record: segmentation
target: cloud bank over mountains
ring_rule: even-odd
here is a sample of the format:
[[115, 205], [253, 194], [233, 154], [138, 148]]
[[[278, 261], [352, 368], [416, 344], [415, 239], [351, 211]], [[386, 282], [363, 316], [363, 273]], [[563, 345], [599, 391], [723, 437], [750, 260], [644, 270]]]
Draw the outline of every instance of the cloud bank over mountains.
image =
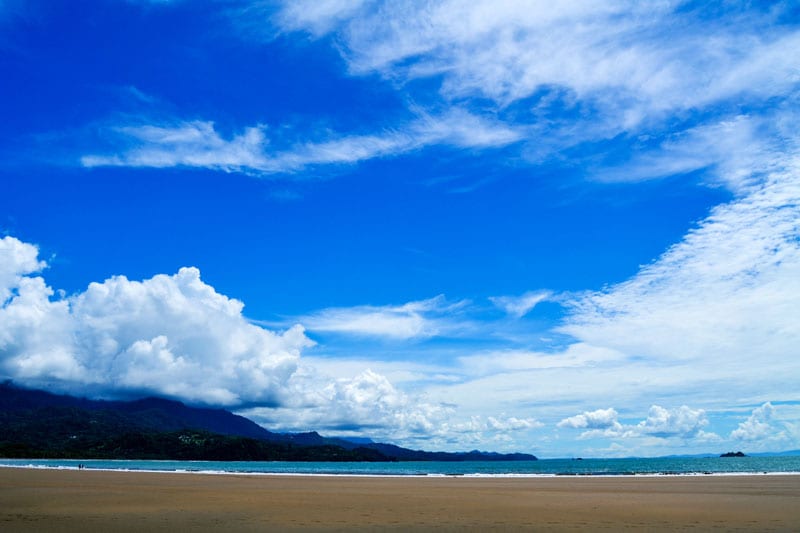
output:
[[[449, 421], [455, 411], [445, 406], [429, 404], [396, 388], [386, 377], [367, 369], [346, 378], [332, 378], [304, 363], [300, 354], [314, 345], [300, 323], [276, 332], [251, 323], [242, 313], [244, 303], [221, 294], [201, 280], [198, 268], [183, 267], [174, 275], [160, 274], [142, 281], [132, 281], [121, 275], [90, 284], [85, 291], [71, 296], [56, 295], [39, 274], [46, 267], [35, 246], [9, 236], [0, 239], [0, 375], [26, 385], [55, 391], [111, 398], [161, 395], [189, 402], [239, 409], [272, 429], [303, 430], [315, 429], [341, 434], [368, 434], [402, 439], [429, 438], [434, 434], [446, 435], [450, 427], [460, 428], [459, 423]], [[476, 426], [490, 432], [510, 432], [535, 426], [533, 421], [497, 415]], [[441, 297], [429, 301], [407, 304], [396, 311], [409, 313], [440, 306]]]

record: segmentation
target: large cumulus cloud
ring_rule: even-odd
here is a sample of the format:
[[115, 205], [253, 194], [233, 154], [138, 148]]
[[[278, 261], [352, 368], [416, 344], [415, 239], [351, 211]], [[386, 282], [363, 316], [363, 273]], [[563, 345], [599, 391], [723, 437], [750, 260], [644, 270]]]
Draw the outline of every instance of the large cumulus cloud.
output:
[[66, 298], [53, 299], [54, 293], [41, 276], [34, 275], [46, 265], [37, 259], [37, 249], [10, 236], [0, 240], [0, 284], [3, 305], [0, 309], [0, 373], [19, 382], [63, 391], [101, 393], [116, 395], [149, 393], [166, 395], [190, 401], [222, 405], [239, 405], [245, 403], [277, 404], [283, 402], [289, 394], [289, 380], [296, 371], [301, 350], [313, 343], [305, 336], [302, 326], [296, 325], [284, 331], [274, 332], [250, 323], [242, 314], [243, 303], [221, 294], [202, 280], [198, 268], [183, 268], [173, 275], [158, 275], [142, 281], [133, 281], [118, 275], [99, 283], [91, 283], [86, 291]]

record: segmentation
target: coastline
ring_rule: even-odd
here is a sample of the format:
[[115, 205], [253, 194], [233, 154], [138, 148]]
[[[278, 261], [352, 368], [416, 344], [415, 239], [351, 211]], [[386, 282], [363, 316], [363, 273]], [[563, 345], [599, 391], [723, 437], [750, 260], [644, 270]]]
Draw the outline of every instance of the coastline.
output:
[[474, 473], [441, 474], [437, 473], [407, 474], [375, 473], [347, 473], [259, 471], [241, 471], [190, 469], [147, 469], [80, 467], [74, 466], [49, 466], [30, 464], [0, 464], [0, 469], [16, 469], [132, 473], [153, 474], [174, 474], [220, 476], [312, 477], [333, 478], [351, 477], [356, 478], [392, 478], [405, 479], [456, 478], [479, 479], [540, 479], [563, 478], [581, 479], [598, 478], [653, 478], [676, 477], [730, 477], [793, 476], [800, 478], [800, 471], [768, 471], [676, 472], [606, 473], [501, 473], [494, 474]]
[[363, 529], [426, 530], [437, 529], [505, 530], [516, 529], [564, 530], [629, 528], [653, 531], [731, 529], [751, 531], [792, 531], [800, 521], [800, 475], [595, 476], [503, 477], [433, 476], [410, 477], [207, 474], [180, 475], [170, 472], [106, 471], [9, 467], [0, 469], [0, 529], [7, 531], [84, 531], [88, 530], [161, 531], [189, 528], [199, 531], [275, 529], [321, 531]]
[[800, 474], [800, 457], [783, 456], [763, 458], [721, 459], [713, 457], [693, 458], [651, 458], [589, 459], [578, 461], [567, 459], [546, 459], [535, 461], [469, 461], [457, 462], [437, 461], [377, 462], [230, 461], [64, 459], [0, 459], [0, 467], [19, 467], [65, 469], [77, 469], [81, 466], [94, 471], [170, 472], [213, 474], [315, 476], [394, 477], [546, 478], [553, 477], [611, 477], [716, 476], [785, 475]]

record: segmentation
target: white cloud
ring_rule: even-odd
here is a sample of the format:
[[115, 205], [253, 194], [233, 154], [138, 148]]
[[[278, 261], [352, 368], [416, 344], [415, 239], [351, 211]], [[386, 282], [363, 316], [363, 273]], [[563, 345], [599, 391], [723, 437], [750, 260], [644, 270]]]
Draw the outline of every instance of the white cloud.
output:
[[[197, 268], [183, 268], [173, 276], [159, 275], [142, 282], [130, 281], [119, 275], [100, 284], [95, 283], [71, 301], [73, 314], [80, 325], [77, 336], [85, 351], [95, 355], [90, 364], [95, 374], [103, 377], [103, 369], [98, 359], [106, 358], [107, 381], [119, 387], [140, 388], [149, 385], [157, 390], [186, 399], [229, 405], [244, 402], [282, 402], [286, 393], [286, 383], [296, 369], [301, 349], [311, 345], [301, 326], [294, 326], [279, 334], [250, 324], [241, 313], [243, 304], [218, 293], [210, 286], [202, 282]], [[123, 357], [117, 355], [118, 350], [125, 350]]]
[[786, 437], [785, 430], [773, 420], [775, 409], [769, 401], [759, 407], [753, 410], [751, 414], [745, 421], [740, 423], [736, 429], [731, 432], [731, 438], [740, 441], [769, 441], [782, 440]]
[[205, 167], [228, 171], [233, 171], [249, 168], [259, 168], [267, 164], [264, 154], [264, 149], [267, 143], [264, 126], [251, 127], [228, 140], [221, 137], [211, 122], [194, 121], [170, 125], [158, 125], [124, 126], [112, 128], [108, 132], [133, 145], [133, 149], [126, 149], [121, 154], [105, 155], [88, 155], [81, 158], [81, 163], [87, 167], [112, 166], [154, 167], [159, 168], [176, 166]]
[[59, 379], [74, 379], [83, 377], [84, 372], [73, 358], [69, 346], [69, 335], [71, 328], [68, 304], [63, 301], [51, 302], [52, 291], [39, 276], [29, 276], [45, 268], [46, 264], [38, 259], [38, 249], [11, 236], [0, 239], [0, 372], [10, 365], [14, 366], [13, 374], [24, 377], [35, 376], [44, 373]]
[[[735, 190], [771, 164], [783, 133], [776, 126], [792, 106], [777, 107], [766, 121], [740, 117], [743, 104], [790, 100], [800, 84], [800, 61], [792, 51], [800, 46], [800, 33], [793, 25], [776, 25], [782, 6], [767, 12], [726, 7], [710, 18], [701, 9], [681, 9], [670, 1], [646, 6], [636, 2], [501, 2], [482, 0], [466, 3], [454, 0], [383, 2], [356, 0], [326, 0], [317, 2], [285, 2], [279, 5], [255, 3], [236, 10], [243, 34], [307, 31], [312, 37], [334, 34], [336, 46], [354, 75], [380, 73], [413, 103], [409, 110], [415, 118], [378, 131], [345, 133], [300, 132], [294, 142], [268, 137], [266, 127], [258, 124], [226, 138], [210, 122], [192, 121], [169, 124], [125, 125], [107, 129], [105, 139], [116, 137], [116, 146], [80, 158], [83, 166], [198, 167], [255, 174], [296, 173], [313, 166], [354, 164], [373, 158], [392, 157], [437, 145], [466, 149], [497, 148], [524, 141], [523, 155], [532, 165], [551, 159], [584, 157], [577, 153], [563, 153], [580, 145], [627, 137], [633, 150], [642, 149], [624, 165], [612, 161], [607, 169], [591, 158], [589, 174], [601, 180], [644, 180], [705, 169]], [[637, 146], [636, 136], [664, 136], [665, 131], [675, 132], [654, 148]], [[409, 80], [437, 77], [437, 91], [410, 89]], [[521, 102], [529, 112], [508, 112], [509, 105]], [[432, 114], [424, 109], [445, 109]]]
[[446, 316], [462, 307], [465, 302], [448, 303], [442, 295], [433, 298], [394, 306], [361, 306], [345, 308], [333, 308], [325, 309], [298, 319], [312, 331], [401, 339], [426, 338], [444, 334], [456, 327]]
[[184, 0], [125, 0], [128, 2], [134, 4], [157, 4], [155, 5], [164, 4], [171, 4], [178, 3]]
[[618, 421], [618, 414], [616, 410], [612, 408], [601, 409], [576, 415], [562, 420], [556, 426], [577, 429], [604, 429], [621, 430], [621, 425]]
[[638, 424], [636, 429], [643, 434], [664, 438], [677, 436], [685, 438], [693, 437], [699, 434], [708, 423], [705, 412], [701, 409], [694, 410], [685, 405], [675, 409], [670, 410], [654, 404], [649, 410], [647, 418]]
[[442, 93], [447, 97], [482, 96], [506, 103], [531, 96], [542, 88], [557, 86], [573, 92], [579, 99], [595, 101], [608, 114], [622, 109], [619, 120], [629, 124], [654, 113], [691, 108], [742, 93], [781, 94], [797, 82], [798, 58], [793, 53], [800, 35], [792, 26], [772, 26], [776, 12], [721, 12], [711, 21], [699, 10], [681, 10], [676, 3], [600, 2], [545, 2], [511, 1], [499, 3], [485, 0], [466, 3], [455, 0], [409, 1], [350, 4], [332, 9], [308, 9], [308, 16], [297, 16], [300, 9], [294, 2], [286, 2], [276, 21], [287, 31], [304, 29], [317, 36], [326, 31], [334, 31], [342, 46], [342, 53], [354, 73], [378, 72], [390, 78], [410, 79], [443, 75]]
[[436, 430], [437, 425], [449, 415], [449, 411], [442, 406], [430, 404], [419, 398], [410, 396], [399, 390], [384, 376], [368, 369], [352, 377], [331, 380], [312, 372], [305, 376], [299, 375], [294, 385], [298, 393], [292, 403], [280, 408], [257, 408], [245, 410], [243, 414], [272, 428], [297, 431], [312, 428], [330, 435], [368, 434], [375, 437], [390, 437], [394, 439], [424, 438]]
[[[386, 438], [412, 446], [435, 443], [439, 446], [462, 448], [468, 443], [476, 444], [543, 427], [536, 419], [508, 416], [504, 413], [494, 416], [466, 415], [453, 406], [428, 401], [422, 396], [405, 393], [398, 389], [385, 377], [368, 369], [352, 377], [319, 382], [318, 386], [312, 386], [310, 382], [300, 388], [306, 392], [297, 405], [287, 408], [259, 408], [244, 410], [243, 414], [269, 427], [291, 430], [313, 427], [330, 435], [359, 435], [366, 431], [373, 438]], [[321, 379], [317, 373], [311, 380]]]
[[18, 285], [21, 276], [42, 270], [46, 266], [44, 262], [38, 260], [38, 249], [32, 245], [10, 236], [0, 239], [0, 303], [5, 301], [10, 297], [12, 289]]
[[[368, 0], [298, 0], [285, 5], [283, 10], [276, 17], [276, 23], [286, 30], [303, 30], [308, 31], [314, 35], [319, 36], [331, 30], [335, 25], [358, 12], [365, 4], [369, 3]], [[249, 17], [253, 13], [246, 12]]]
[[[477, 94], [505, 103], [529, 96], [541, 85], [559, 85], [571, 88], [580, 94], [645, 78], [643, 69], [652, 77], [652, 62], [644, 51], [620, 42], [627, 32], [642, 27], [631, 20], [638, 16], [645, 23], [654, 18], [635, 8], [627, 12], [628, 5], [573, 3], [556, 6], [523, 2], [508, 2], [501, 4], [486, 2], [463, 3], [444, 1], [427, 3], [424, 8], [418, 1], [384, 4], [377, 12], [349, 21], [342, 31], [352, 69], [357, 72], [377, 71], [410, 78], [444, 74], [443, 94], [453, 97]], [[660, 10], [652, 9], [653, 16]]]
[[229, 139], [222, 138], [212, 122], [196, 121], [167, 125], [116, 126], [108, 129], [108, 134], [117, 140], [122, 149], [109, 155], [86, 155], [81, 158], [81, 164], [86, 167], [120, 166], [161, 168], [179, 166], [208, 168], [230, 172], [246, 172], [259, 174], [290, 173], [315, 165], [350, 164], [374, 158], [394, 156], [435, 145], [482, 149], [501, 147], [517, 141], [523, 134], [513, 127], [457, 109], [435, 116], [419, 113], [416, 119], [399, 128], [368, 135], [330, 135], [328, 139], [316, 142], [304, 142], [280, 149], [270, 149], [266, 126], [260, 125], [248, 128]]
[[426, 144], [440, 143], [461, 148], [490, 148], [501, 147], [518, 141], [524, 137], [525, 133], [524, 128], [508, 125], [499, 121], [476, 115], [458, 107], [451, 107], [446, 112], [439, 115], [420, 113], [420, 118], [411, 125], [410, 132]]
[[518, 318], [522, 317], [532, 310], [537, 304], [547, 300], [550, 296], [549, 291], [538, 291], [536, 292], [527, 292], [520, 296], [508, 296], [490, 297], [489, 300], [495, 305], [509, 314]]
[[[456, 402], [465, 410], [479, 413], [488, 390], [497, 409], [512, 409], [516, 406], [534, 406], [539, 419], [564, 420], [563, 406], [570, 405], [590, 413], [599, 402], [626, 407], [666, 402], [678, 396], [693, 408], [652, 411], [647, 420], [612, 433], [621, 437], [627, 433], [640, 439], [674, 435], [666, 440], [686, 438], [695, 443], [720, 440], [705, 425], [703, 411], [719, 412], [746, 403], [766, 401], [771, 398], [795, 401], [800, 362], [796, 356], [800, 335], [795, 318], [800, 315], [800, 175], [789, 154], [784, 154], [784, 168], [770, 172], [760, 184], [745, 186], [737, 199], [713, 209], [686, 237], [629, 280], [601, 291], [558, 298], [570, 306], [562, 329], [576, 340], [561, 350], [494, 349], [460, 357], [458, 371], [464, 377], [458, 383], [431, 386], [428, 390], [433, 397]], [[723, 390], [736, 390], [736, 399], [718, 393]], [[595, 433], [588, 437], [614, 437]]]
[[[284, 31], [306, 31], [315, 37], [333, 33], [339, 50], [354, 75], [379, 74], [401, 87], [418, 78], [437, 78], [441, 102], [468, 106], [476, 102], [485, 111], [487, 99], [493, 103], [497, 115], [513, 122], [528, 142], [523, 153], [534, 164], [550, 158], [562, 158], [564, 151], [586, 143], [597, 143], [627, 135], [634, 146], [636, 136], [663, 136], [666, 130], [674, 134], [654, 149], [645, 147], [628, 164], [607, 169], [590, 160], [599, 179], [642, 180], [706, 169], [734, 189], [750, 180], [751, 175], [770, 166], [783, 133], [774, 127], [794, 105], [780, 106], [780, 102], [792, 101], [800, 83], [800, 59], [793, 51], [800, 47], [800, 32], [794, 24], [776, 24], [789, 8], [779, 4], [767, 10], [731, 5], [716, 7], [712, 17], [703, 5], [688, 9], [679, 2], [558, 2], [505, 1], [407, 0], [391, 2], [332, 2], [316, 9], [285, 1], [274, 22]], [[750, 103], [755, 110], [769, 100], [773, 115], [762, 121], [739, 118], [743, 105]], [[531, 113], [504, 113], [513, 104], [522, 102]]]
[[469, 374], [485, 376], [493, 374], [535, 370], [554, 369], [565, 369], [590, 368], [605, 364], [623, 361], [627, 358], [624, 354], [615, 350], [582, 343], [574, 343], [569, 345], [561, 351], [551, 352], [520, 350], [499, 350], [463, 356], [458, 358], [462, 371]]
[[[369, 349], [367, 356], [355, 356], [350, 350], [345, 357], [334, 357], [327, 355], [306, 354], [303, 358], [304, 366], [314, 369], [315, 373], [327, 376], [333, 379], [347, 379], [359, 374], [366, 368], [385, 376], [392, 383], [397, 386], [406, 386], [413, 388], [423, 382], [431, 381], [439, 383], [450, 383], [458, 381], [462, 378], [455, 374], [450, 366], [429, 360], [424, 361], [404, 359], [380, 360]], [[323, 346], [314, 352], [320, 352], [324, 350]], [[356, 342], [360, 344], [363, 339], [359, 338]]]
[[3, 257], [2, 289], [7, 296], [0, 309], [0, 371], [6, 377], [34, 386], [46, 384], [57, 390], [118, 394], [133, 393], [164, 394], [191, 401], [228, 405], [250, 402], [271, 403], [285, 401], [289, 379], [296, 370], [301, 349], [312, 344], [298, 325], [281, 332], [272, 332], [251, 324], [242, 314], [243, 303], [220, 294], [201, 280], [197, 268], [184, 268], [174, 275], [158, 275], [140, 282], [117, 276], [100, 283], [91, 283], [86, 291], [70, 297], [52, 300], [53, 292], [42, 277], [28, 275], [45, 267], [38, 259], [36, 248], [10, 237], [0, 240], [0, 253]]
[[544, 425], [532, 418], [502, 417], [498, 418], [489, 416], [487, 419], [487, 427], [492, 430], [505, 432], [532, 429], [540, 427]]
[[762, 185], [752, 187], [740, 198], [715, 208], [706, 219], [652, 264], [644, 267], [630, 280], [601, 291], [577, 297], [570, 303], [572, 312], [562, 330], [583, 342], [612, 349], [656, 363], [682, 366], [691, 364], [709, 375], [747, 375], [754, 385], [777, 395], [795, 395], [780, 376], [800, 374], [797, 358], [793, 357], [800, 342], [800, 331], [794, 318], [800, 313], [800, 172], [796, 162], [785, 169], [771, 174]]
[[474, 442], [484, 442], [488, 439], [503, 436], [507, 436], [512, 433], [532, 430], [543, 427], [542, 423], [533, 418], [522, 418], [512, 417], [502, 414], [498, 416], [488, 416], [474, 415], [462, 421], [451, 421], [443, 422], [431, 435], [435, 437], [444, 437], [458, 435], [460, 439], [466, 438]]
[[674, 409], [669, 409], [656, 405], [651, 405], [647, 418], [634, 425], [623, 424], [619, 422], [617, 411], [612, 408], [589, 411], [561, 420], [556, 426], [560, 428], [586, 429], [581, 435], [582, 439], [601, 437], [605, 438], [628, 439], [632, 438], [645, 439], [653, 437], [660, 439], [669, 439], [674, 438], [698, 440], [703, 442], [718, 440], [718, 436], [711, 433], [706, 433], [701, 429], [709, 424], [705, 412], [701, 409], [692, 409], [685, 405]]
[[621, 166], [605, 168], [596, 173], [595, 178], [605, 181], [635, 181], [659, 178], [702, 170], [706, 170], [714, 182], [724, 184], [731, 190], [741, 192], [759, 182], [767, 172], [777, 170], [785, 154], [780, 139], [776, 139], [772, 132], [774, 117], [737, 116], [717, 123], [706, 124], [680, 132], [668, 138], [656, 149], [639, 154]]
[[439, 446], [462, 448], [468, 443], [476, 444], [543, 427], [536, 419], [508, 416], [504, 413], [494, 416], [476, 415], [468, 416], [453, 406], [428, 401], [422, 396], [408, 394], [398, 389], [384, 376], [368, 369], [352, 377], [329, 380], [320, 374], [312, 373], [301, 379], [308, 379], [307, 384], [294, 383], [303, 393], [297, 397], [294, 405], [277, 408], [252, 408], [240, 412], [268, 427], [291, 431], [314, 428], [326, 434], [343, 436], [367, 434], [374, 438], [387, 439], [413, 446], [435, 443]]
[[6, 376], [23, 380], [44, 377], [57, 380], [80, 381], [89, 378], [88, 373], [75, 358], [71, 344], [71, 334], [74, 329], [67, 301], [49, 301], [54, 292], [47, 286], [41, 277], [25, 277], [19, 279], [10, 289], [13, 296], [0, 307], [0, 372]]

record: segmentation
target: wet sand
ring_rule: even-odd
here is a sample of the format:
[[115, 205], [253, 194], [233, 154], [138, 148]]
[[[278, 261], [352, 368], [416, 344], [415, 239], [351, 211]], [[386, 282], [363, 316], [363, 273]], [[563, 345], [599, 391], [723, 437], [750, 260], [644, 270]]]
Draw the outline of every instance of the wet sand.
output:
[[0, 468], [0, 531], [224, 531], [447, 530], [506, 530], [571, 531], [587, 530], [710, 531], [800, 531], [800, 476], [738, 476], [567, 478], [386, 478], [217, 475], [48, 470]]

